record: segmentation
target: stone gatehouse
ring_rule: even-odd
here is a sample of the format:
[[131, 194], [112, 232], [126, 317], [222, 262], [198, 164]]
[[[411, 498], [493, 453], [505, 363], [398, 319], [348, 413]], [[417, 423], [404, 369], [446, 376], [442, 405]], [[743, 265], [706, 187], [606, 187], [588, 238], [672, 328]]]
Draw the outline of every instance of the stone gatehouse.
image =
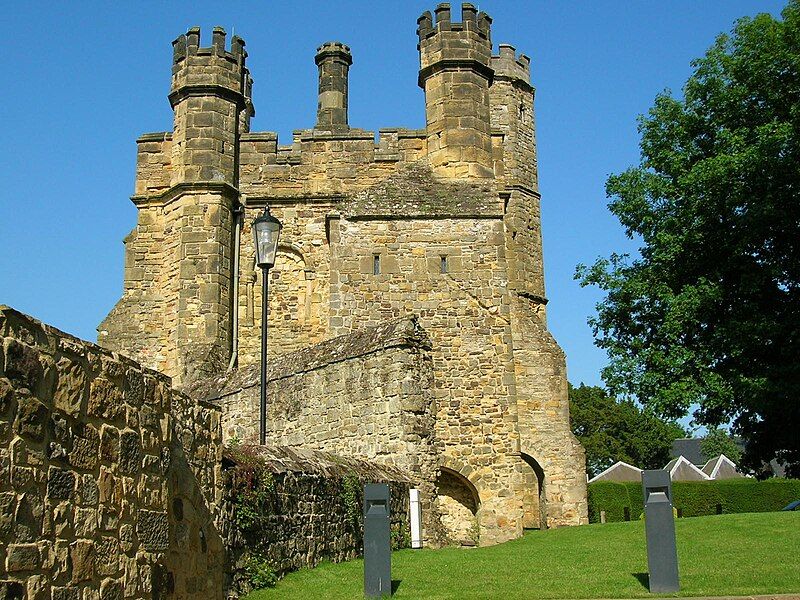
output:
[[124, 295], [98, 329], [98, 343], [170, 376], [184, 391], [222, 405], [223, 435], [250, 441], [256, 436], [257, 380], [261, 321], [261, 273], [255, 266], [250, 224], [266, 205], [283, 224], [277, 262], [270, 275], [270, 443], [377, 460], [413, 471], [427, 507], [426, 536], [432, 542], [494, 543], [518, 537], [524, 527], [571, 525], [587, 522], [584, 452], [569, 430], [565, 356], [547, 329], [530, 59], [506, 44], [493, 54], [490, 16], [465, 3], [458, 16], [444, 3], [417, 19], [420, 59], [419, 84], [425, 91], [426, 129], [385, 128], [377, 133], [351, 127], [348, 121], [348, 71], [354, 60], [345, 44], [331, 41], [318, 47], [319, 87], [317, 123], [295, 132], [289, 144], [280, 143], [275, 133], [250, 131], [255, 111], [244, 40], [215, 27], [210, 47], [202, 47], [197, 27], [174, 40], [170, 102], [175, 112], [172, 130], [139, 137], [134, 201], [139, 221], [126, 239]]

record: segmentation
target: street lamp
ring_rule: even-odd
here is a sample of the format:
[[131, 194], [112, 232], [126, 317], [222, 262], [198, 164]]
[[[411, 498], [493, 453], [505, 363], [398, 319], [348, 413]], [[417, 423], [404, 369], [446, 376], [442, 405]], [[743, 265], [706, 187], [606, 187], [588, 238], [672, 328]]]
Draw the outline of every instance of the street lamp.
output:
[[268, 291], [269, 269], [274, 266], [281, 226], [280, 221], [271, 215], [269, 207], [265, 206], [264, 213], [255, 219], [252, 225], [252, 229], [255, 246], [255, 255], [256, 265], [262, 269], [262, 312], [261, 335], [261, 374], [260, 411], [260, 444], [264, 445], [266, 441], [267, 383], [267, 337], [268, 315]]

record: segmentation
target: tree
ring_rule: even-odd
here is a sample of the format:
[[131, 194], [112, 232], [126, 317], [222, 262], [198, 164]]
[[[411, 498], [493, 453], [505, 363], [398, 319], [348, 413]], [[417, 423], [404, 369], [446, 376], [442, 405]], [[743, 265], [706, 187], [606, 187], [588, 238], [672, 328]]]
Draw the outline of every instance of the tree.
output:
[[731, 422], [733, 432], [746, 440], [744, 466], [753, 469], [775, 457], [789, 464], [788, 472], [800, 475], [800, 213], [800, 2], [793, 0], [784, 8], [782, 21], [765, 14], [739, 20], [730, 35], [720, 35], [704, 57], [693, 62], [694, 71], [685, 86], [683, 100], [664, 92], [657, 97], [653, 108], [639, 121], [641, 164], [607, 180], [608, 208], [617, 216], [631, 239], [641, 239], [640, 256], [614, 255], [589, 267], [579, 265], [575, 275], [583, 285], [596, 285], [607, 293], [591, 323], [598, 346], [608, 351], [609, 363], [602, 375], [612, 394], [629, 394], [658, 413], [671, 418], [684, 416], [695, 403], [694, 422], [711, 427]]
[[646, 411], [642, 410], [629, 400], [618, 401], [600, 387], [581, 385], [577, 388], [569, 384], [570, 419], [571, 427], [586, 451], [587, 472], [591, 478], [620, 460], [641, 468], [652, 469], [662, 468], [670, 459], [671, 444], [675, 439], [685, 436], [686, 432], [677, 423], [664, 421]]
[[728, 458], [738, 465], [741, 459], [742, 452], [734, 439], [728, 432], [721, 428], [710, 428], [700, 444], [701, 452], [710, 459], [723, 454]]

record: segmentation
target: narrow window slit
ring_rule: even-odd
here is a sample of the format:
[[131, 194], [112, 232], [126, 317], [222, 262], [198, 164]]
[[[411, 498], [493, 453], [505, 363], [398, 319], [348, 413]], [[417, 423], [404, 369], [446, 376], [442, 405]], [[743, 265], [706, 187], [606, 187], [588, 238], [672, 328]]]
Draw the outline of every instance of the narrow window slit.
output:
[[444, 274], [449, 272], [447, 256], [443, 255], [440, 258], [440, 272]]
[[378, 275], [381, 273], [380, 256], [381, 255], [375, 254], [373, 256], [373, 273], [374, 275]]

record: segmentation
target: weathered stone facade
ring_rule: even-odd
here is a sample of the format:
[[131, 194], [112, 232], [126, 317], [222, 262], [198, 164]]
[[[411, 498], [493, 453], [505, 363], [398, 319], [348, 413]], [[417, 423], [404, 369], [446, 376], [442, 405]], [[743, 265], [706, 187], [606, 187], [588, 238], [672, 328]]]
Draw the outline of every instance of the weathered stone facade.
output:
[[[235, 36], [228, 51], [222, 30], [214, 29], [212, 48], [199, 47], [199, 30], [193, 29], [175, 41], [170, 101], [175, 111], [174, 131], [140, 137], [134, 202], [139, 210], [138, 225], [127, 239], [124, 296], [99, 328], [99, 342], [172, 376], [178, 384], [190, 388], [236, 364], [245, 370], [259, 360], [262, 274], [255, 267], [249, 224], [266, 204], [283, 224], [277, 263], [270, 273], [270, 360], [286, 377], [274, 380], [276, 399], [295, 402], [291, 389], [303, 389], [307, 402], [303, 420], [281, 419], [273, 406], [271, 436], [291, 444], [316, 427], [337, 433], [326, 438], [307, 436], [301, 446], [360, 456], [389, 457], [394, 451], [385, 447], [400, 430], [354, 447], [347, 420], [359, 413], [342, 411], [349, 393], [362, 413], [370, 404], [362, 388], [326, 388], [349, 381], [359, 368], [371, 369], [367, 355], [333, 358], [315, 369], [289, 371], [277, 357], [291, 354], [295, 366], [304, 348], [414, 314], [430, 342], [431, 382], [426, 391], [432, 417], [431, 447], [435, 449], [434, 470], [416, 473], [431, 486], [428, 498], [451, 540], [463, 539], [467, 530], [486, 544], [520, 536], [523, 526], [555, 526], [587, 522], [583, 450], [569, 431], [564, 355], [547, 330], [530, 60], [505, 44], [492, 56], [491, 18], [465, 3], [459, 23], [451, 18], [449, 4], [419, 18], [420, 86], [425, 90], [426, 129], [384, 129], [376, 134], [348, 126], [348, 74], [353, 58], [347, 45], [331, 42], [318, 48], [319, 92], [316, 126], [295, 132], [291, 145], [279, 145], [276, 134], [249, 132], [254, 111], [243, 40]], [[224, 408], [234, 421], [253, 409], [244, 401]], [[386, 427], [405, 427], [402, 404]]]

